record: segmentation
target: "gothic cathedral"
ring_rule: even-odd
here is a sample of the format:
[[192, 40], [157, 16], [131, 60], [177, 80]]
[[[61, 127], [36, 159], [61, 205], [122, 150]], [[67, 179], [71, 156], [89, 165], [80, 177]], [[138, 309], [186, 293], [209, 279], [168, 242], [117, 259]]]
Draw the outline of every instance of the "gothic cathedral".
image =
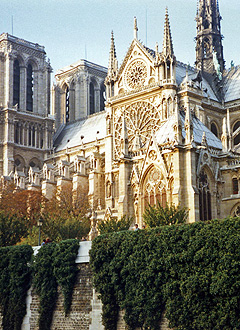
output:
[[[189, 222], [225, 217], [229, 215], [240, 215], [240, 191], [239, 187], [240, 171], [240, 92], [239, 67], [233, 65], [226, 70], [223, 52], [220, 14], [218, 0], [198, 0], [196, 47], [196, 60], [194, 68], [179, 61], [174, 53], [169, 16], [166, 9], [162, 48], [150, 49], [138, 39], [137, 18], [134, 19], [133, 40], [121, 65], [118, 65], [114, 36], [112, 31], [108, 69], [85, 60], [81, 60], [56, 72], [55, 83], [50, 92], [50, 62], [46, 60], [44, 47], [4, 34], [0, 35], [0, 111], [1, 121], [0, 170], [3, 180], [14, 180], [16, 185], [22, 189], [41, 190], [48, 198], [66, 184], [71, 184], [74, 190], [87, 185], [92, 214], [93, 233], [98, 221], [110, 216], [119, 217], [126, 215], [132, 216], [141, 227], [143, 223], [142, 215], [147, 205], [154, 205], [158, 201], [164, 206], [173, 203], [189, 209]], [[50, 110], [50, 96], [52, 106]]]

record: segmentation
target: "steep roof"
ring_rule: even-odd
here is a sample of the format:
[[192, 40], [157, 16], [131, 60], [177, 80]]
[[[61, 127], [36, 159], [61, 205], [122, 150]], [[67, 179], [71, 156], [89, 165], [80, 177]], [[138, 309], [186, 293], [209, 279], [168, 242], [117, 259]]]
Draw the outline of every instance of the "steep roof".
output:
[[[207, 142], [208, 146], [213, 148], [222, 150], [222, 144], [220, 140], [198, 119], [195, 115], [192, 116], [193, 128], [193, 134], [194, 142], [199, 145], [201, 144], [202, 140], [203, 133], [205, 132]], [[175, 115], [173, 115], [164, 123], [156, 133], [156, 140], [159, 145], [164, 144], [169, 141], [170, 142], [175, 140], [175, 135], [173, 127], [174, 127], [175, 121]], [[182, 124], [182, 135], [185, 140], [186, 133], [184, 128], [185, 114], [185, 113], [181, 111], [180, 116]]]
[[64, 128], [54, 143], [55, 151], [57, 152], [69, 148], [80, 146], [82, 142], [84, 143], [89, 143], [95, 141], [96, 137], [100, 139], [104, 138], [106, 134], [106, 118], [105, 120], [106, 112], [104, 111], [97, 113], [88, 117], [71, 123], [66, 124]]
[[224, 93], [224, 101], [227, 102], [233, 101], [239, 99], [240, 99], [240, 66], [236, 66], [225, 72], [224, 77], [224, 85], [223, 89]]

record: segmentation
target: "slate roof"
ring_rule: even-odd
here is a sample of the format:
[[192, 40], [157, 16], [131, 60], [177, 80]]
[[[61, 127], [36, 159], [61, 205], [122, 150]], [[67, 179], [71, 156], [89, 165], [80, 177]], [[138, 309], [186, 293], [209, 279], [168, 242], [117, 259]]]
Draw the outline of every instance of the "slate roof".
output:
[[[83, 144], [92, 142], [96, 140], [96, 138], [101, 139], [105, 137], [106, 133], [106, 118], [105, 120], [106, 112], [104, 111], [97, 113], [81, 120], [66, 124], [62, 131], [59, 135], [54, 143], [55, 151], [57, 152], [67, 148], [71, 148], [75, 147], [80, 146], [83, 140]], [[85, 138], [81, 139], [82, 135]]]
[[233, 101], [239, 99], [240, 99], [240, 66], [237, 66], [225, 72], [224, 77], [224, 89], [223, 87], [224, 93], [224, 101], [227, 102]]
[[[193, 128], [193, 134], [194, 142], [199, 145], [201, 144], [202, 140], [203, 132], [205, 132], [207, 142], [208, 146], [213, 148], [222, 150], [222, 144], [220, 140], [198, 119], [195, 115], [192, 116]], [[169, 141], [174, 141], [175, 137], [174, 136], [174, 131], [173, 127], [175, 123], [175, 115], [173, 115], [164, 123], [156, 133], [155, 136], [156, 136], [156, 140], [159, 145], [167, 143]], [[186, 133], [184, 128], [185, 114], [184, 112], [181, 112], [180, 116], [182, 124], [182, 136], [185, 140]]]

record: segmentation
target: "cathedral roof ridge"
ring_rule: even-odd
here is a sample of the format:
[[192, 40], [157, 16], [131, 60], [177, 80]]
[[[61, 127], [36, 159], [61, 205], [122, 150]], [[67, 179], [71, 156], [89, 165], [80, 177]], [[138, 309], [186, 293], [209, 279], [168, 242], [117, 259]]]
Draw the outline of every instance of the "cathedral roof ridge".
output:
[[107, 72], [107, 67], [91, 62], [85, 59], [81, 59], [77, 61], [60, 69], [57, 70], [55, 75], [59, 75], [65, 73], [67, 71], [71, 71], [72, 69], [76, 69], [78, 67], [82, 66], [86, 66], [86, 67], [98, 70], [100, 69], [101, 71], [103, 70]]
[[45, 47], [38, 44], [39, 43], [35, 43], [25, 40], [25, 39], [14, 36], [8, 33], [2, 33], [0, 36], [0, 42], [4, 40], [5, 40], [16, 43], [20, 44], [26, 47], [28, 47], [41, 52], [45, 53]]

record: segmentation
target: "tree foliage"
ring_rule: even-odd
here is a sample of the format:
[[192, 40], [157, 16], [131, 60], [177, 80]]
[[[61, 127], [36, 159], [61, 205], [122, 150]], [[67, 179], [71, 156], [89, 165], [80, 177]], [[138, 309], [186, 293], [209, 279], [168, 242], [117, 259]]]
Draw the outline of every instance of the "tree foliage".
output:
[[62, 240], [80, 238], [87, 235], [90, 229], [90, 219], [88, 215], [89, 207], [87, 190], [83, 188], [79, 189], [73, 193], [72, 188], [70, 184], [65, 186], [63, 190], [59, 190], [50, 200], [45, 203], [44, 208], [42, 212], [43, 222], [42, 233], [47, 237], [51, 237], [51, 239], [57, 242]]
[[40, 192], [16, 189], [14, 185], [10, 184], [0, 186], [0, 246], [12, 245], [17, 243], [37, 245], [38, 241], [39, 230], [37, 226], [37, 221], [41, 216], [43, 219], [43, 225], [41, 229], [42, 237], [49, 237], [56, 242], [68, 239], [80, 238], [87, 235], [90, 229], [90, 220], [88, 216], [89, 211], [88, 196], [86, 188], [81, 188], [74, 192], [72, 190], [72, 185], [67, 185], [55, 195], [51, 199], [47, 200]]
[[178, 205], [177, 207], [173, 204], [169, 205], [167, 204], [164, 208], [157, 200], [157, 205], [152, 206], [150, 205], [147, 207], [143, 215], [143, 218], [147, 226], [151, 228], [158, 227], [156, 226], [168, 225], [184, 223], [186, 222], [188, 215], [188, 211], [184, 208], [182, 208]]
[[132, 217], [128, 217], [125, 215], [119, 219], [118, 219], [114, 217], [110, 217], [110, 218], [99, 222], [98, 225], [98, 229], [101, 235], [104, 234], [121, 231], [126, 230], [128, 230], [130, 226], [133, 221], [133, 219]]
[[29, 222], [25, 217], [8, 214], [2, 211], [0, 211], [0, 246], [4, 247], [5, 246], [9, 246], [14, 245], [20, 242], [22, 238], [26, 236], [28, 231], [29, 226]]
[[8, 184], [0, 186], [0, 192], [1, 196], [0, 201], [0, 210], [4, 212], [16, 216], [14, 217], [24, 218], [28, 219], [28, 226], [30, 227], [35, 224], [37, 219], [39, 219], [41, 213], [41, 209], [43, 204], [46, 199], [44, 197], [41, 193], [42, 192], [34, 191], [17, 189], [13, 183]]
[[103, 321], [106, 330], [116, 329], [119, 308], [125, 310], [125, 320], [129, 329], [139, 328], [157, 330], [164, 310], [170, 323], [169, 327], [178, 330], [218, 330], [222, 329], [231, 330], [240, 328], [240, 218], [229, 218], [224, 220], [215, 220], [208, 223], [201, 222], [190, 224], [164, 226], [145, 231], [128, 231], [99, 236], [93, 242], [90, 254], [90, 261], [94, 276], [94, 284], [103, 302]]

